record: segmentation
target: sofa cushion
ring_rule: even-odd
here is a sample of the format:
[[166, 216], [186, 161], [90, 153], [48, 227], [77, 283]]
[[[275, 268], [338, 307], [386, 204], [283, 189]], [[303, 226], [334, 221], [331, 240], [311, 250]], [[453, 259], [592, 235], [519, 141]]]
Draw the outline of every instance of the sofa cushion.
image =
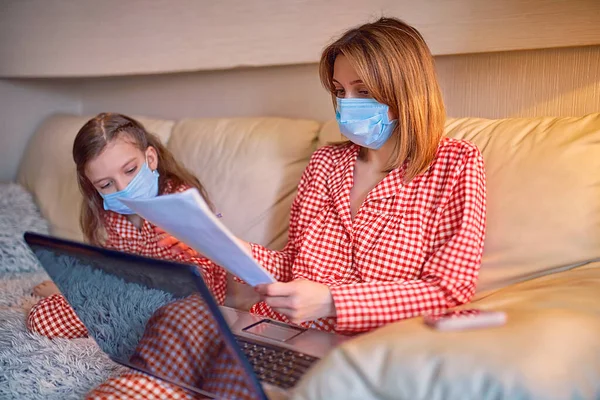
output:
[[467, 118], [449, 120], [445, 129], [449, 136], [471, 140], [480, 148], [485, 160], [487, 180], [487, 225], [485, 247], [477, 292], [493, 289], [573, 266], [600, 255], [600, 113], [580, 117], [563, 117], [517, 118], [496, 120]]
[[[470, 140], [480, 148], [485, 160], [487, 180], [487, 223], [485, 247], [477, 290], [478, 294], [517, 282], [578, 265], [586, 260], [600, 256], [600, 113], [581, 117], [562, 117], [514, 118], [493, 120], [477, 118], [448, 119], [445, 130], [448, 136]], [[319, 134], [319, 144], [343, 139], [334, 120], [324, 124]]]
[[338, 125], [336, 120], [331, 120], [324, 123], [319, 133], [318, 142], [319, 147], [333, 143], [348, 140], [340, 133]]
[[222, 221], [236, 235], [246, 240], [265, 245], [272, 248], [280, 248], [286, 243], [289, 211], [301, 176], [315, 147], [319, 124], [314, 121], [277, 118], [233, 118], [229, 119], [188, 119], [177, 122], [168, 145], [174, 156], [195, 174], [206, 188], [212, 201], [223, 216]]
[[440, 332], [427, 328], [420, 318], [395, 323], [346, 342], [334, 350], [309, 371], [295, 391], [294, 400], [345, 399], [377, 399], [478, 400], [483, 398], [494, 399], [597, 399], [600, 395], [600, 284], [600, 263], [596, 262], [582, 267], [509, 286], [473, 303], [470, 307], [503, 310], [507, 312], [507, 324], [501, 327], [450, 332]]
[[[72, 158], [72, 149], [74, 138], [81, 127], [92, 117], [90, 116], [55, 115], [45, 120], [30, 140], [20, 164], [17, 180], [34, 196], [43, 216], [50, 222], [52, 234], [58, 236], [74, 240], [82, 240], [83, 236], [79, 224], [79, 216], [82, 197], [77, 186], [75, 165]], [[137, 118], [145, 127], [149, 131], [159, 136], [164, 143], [168, 140], [174, 123], [172, 121], [156, 120], [141, 117]]]

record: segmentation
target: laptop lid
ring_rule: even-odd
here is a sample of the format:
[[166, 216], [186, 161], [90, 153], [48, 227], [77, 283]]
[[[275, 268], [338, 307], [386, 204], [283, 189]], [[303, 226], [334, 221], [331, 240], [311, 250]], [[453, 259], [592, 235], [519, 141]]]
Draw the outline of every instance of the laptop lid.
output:
[[65, 297], [100, 348], [115, 361], [209, 398], [266, 399], [263, 388], [237, 343], [217, 304], [195, 266], [148, 258], [28, 232], [23, 237], [51, 278]]

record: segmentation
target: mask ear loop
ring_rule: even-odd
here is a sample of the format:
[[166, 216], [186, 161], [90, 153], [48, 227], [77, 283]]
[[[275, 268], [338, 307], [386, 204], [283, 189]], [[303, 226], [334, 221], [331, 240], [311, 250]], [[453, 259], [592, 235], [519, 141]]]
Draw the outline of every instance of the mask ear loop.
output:
[[[151, 171], [153, 175], [158, 176], [159, 176], [158, 168], [156, 169]], [[148, 167], [149, 168], [150, 168], [147, 155], [145, 155], [145, 162]]]

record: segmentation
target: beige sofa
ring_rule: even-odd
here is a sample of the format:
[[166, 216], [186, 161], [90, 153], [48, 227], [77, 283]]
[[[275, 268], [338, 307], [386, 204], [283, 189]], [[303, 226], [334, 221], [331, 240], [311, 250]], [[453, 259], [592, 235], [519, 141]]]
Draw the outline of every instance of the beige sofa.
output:
[[[600, 263], [592, 261], [600, 255], [600, 113], [578, 118], [539, 118], [492, 120], [468, 118], [448, 120], [447, 135], [473, 140], [482, 150], [486, 163], [488, 190], [488, 227], [477, 295], [470, 307], [506, 310], [509, 322], [500, 328], [442, 334], [425, 327], [419, 318], [396, 323], [343, 344], [315, 367], [295, 392], [298, 399], [379, 399], [600, 398]], [[139, 118], [149, 130], [159, 135], [176, 157], [200, 177], [230, 230], [244, 239], [279, 249], [285, 243], [289, 208], [301, 174], [315, 148], [340, 138], [335, 123], [273, 118], [158, 120]], [[19, 170], [18, 181], [32, 193], [56, 235], [79, 240], [78, 214], [80, 201], [71, 154], [72, 139], [88, 117], [57, 115], [45, 120], [29, 144]], [[253, 299], [240, 286], [232, 286], [227, 304], [245, 309]]]

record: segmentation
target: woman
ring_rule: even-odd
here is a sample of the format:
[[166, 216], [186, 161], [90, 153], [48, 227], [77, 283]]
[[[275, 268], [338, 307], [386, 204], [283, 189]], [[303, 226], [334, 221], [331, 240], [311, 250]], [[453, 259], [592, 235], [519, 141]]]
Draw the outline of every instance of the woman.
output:
[[[477, 148], [466, 141], [442, 138], [445, 120], [445, 112], [431, 54], [424, 40], [417, 30], [397, 19], [384, 18], [350, 30], [324, 50], [320, 62], [321, 80], [332, 96], [340, 130], [349, 142], [323, 147], [314, 153], [302, 177], [291, 212], [288, 245], [281, 251], [274, 251], [255, 244], [245, 244], [255, 257], [279, 282], [256, 287], [263, 299], [250, 311], [270, 318], [324, 330], [350, 334], [368, 331], [395, 321], [444, 310], [468, 302], [474, 294], [483, 248], [485, 225], [485, 176], [482, 156]], [[147, 395], [159, 387], [177, 391], [179, 396], [187, 396], [175, 388], [147, 377], [135, 382], [123, 377], [109, 381], [90, 394], [90, 398], [101, 398], [118, 393], [126, 398], [135, 394], [131, 387]], [[206, 356], [199, 351], [193, 360], [173, 364], [176, 372], [194, 378], [194, 366], [202, 363]], [[201, 319], [174, 333], [181, 337], [198, 337]], [[191, 251], [188, 247], [168, 237], [161, 244], [177, 253]], [[174, 319], [171, 313], [164, 313], [165, 324]], [[138, 350], [143, 360], [145, 350], [142, 345]]]

